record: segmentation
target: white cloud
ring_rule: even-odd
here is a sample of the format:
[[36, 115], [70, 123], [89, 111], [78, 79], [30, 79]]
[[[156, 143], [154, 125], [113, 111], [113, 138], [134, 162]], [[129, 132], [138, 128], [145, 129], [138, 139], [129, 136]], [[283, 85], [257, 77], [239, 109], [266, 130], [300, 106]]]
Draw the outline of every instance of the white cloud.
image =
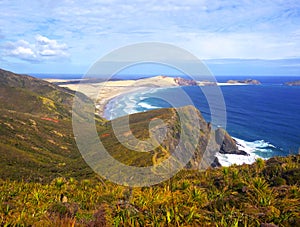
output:
[[202, 59], [236, 58], [243, 59], [273, 59], [294, 58], [299, 56], [300, 50], [300, 44], [296, 38], [290, 37], [286, 38], [286, 34], [277, 35], [273, 33], [264, 32], [254, 33], [239, 32], [217, 33], [201, 31], [203, 32], [192, 33], [194, 32], [186, 33], [178, 32], [176, 36], [176, 41], [178, 45], [190, 51], [197, 56]]
[[16, 47], [16, 48], [11, 50], [11, 55], [16, 56], [18, 56], [23, 59], [31, 59], [36, 58], [36, 56], [34, 52], [33, 53], [32, 49], [20, 46]]
[[[1, 13], [0, 18], [1, 29], [0, 36], [3, 40], [0, 47], [4, 50], [0, 55], [3, 59], [10, 56], [29, 61], [53, 60], [70, 55], [69, 68], [73, 69], [75, 65], [83, 65], [87, 67], [99, 58], [112, 50], [132, 43], [153, 41], [170, 43], [190, 50], [193, 54], [203, 59], [222, 58], [242, 58], [249, 59], [253, 58], [268, 59], [300, 57], [300, 32], [299, 28], [300, 14], [300, 0], [242, 0], [238, 1], [224, 0], [220, 1], [200, 0], [111, 0], [89, 0], [83, 2], [79, 0], [50, 0], [32, 1], [31, 5], [24, 1], [19, 0], [13, 1], [5, 0], [0, 2]], [[43, 36], [38, 36], [32, 41], [32, 34], [43, 34]], [[20, 39], [30, 41], [25, 45]], [[7, 42], [12, 40], [20, 40], [16, 42]], [[55, 40], [48, 38], [55, 36]]]
[[29, 61], [40, 62], [46, 60], [54, 60], [68, 57], [69, 55], [67, 51], [68, 48], [66, 44], [59, 44], [56, 40], [52, 40], [46, 37], [38, 34], [35, 38], [35, 43], [30, 43], [24, 40], [20, 40], [16, 42], [7, 42], [5, 46], [4, 45], [5, 51], [5, 55], [8, 56], [17, 58], [22, 60]]
[[36, 38], [36, 48], [38, 52], [38, 54], [42, 56], [55, 57], [66, 57], [67, 55], [66, 51], [67, 49], [67, 45], [65, 44], [60, 44], [55, 40], [51, 40], [46, 37], [39, 35], [37, 35]]

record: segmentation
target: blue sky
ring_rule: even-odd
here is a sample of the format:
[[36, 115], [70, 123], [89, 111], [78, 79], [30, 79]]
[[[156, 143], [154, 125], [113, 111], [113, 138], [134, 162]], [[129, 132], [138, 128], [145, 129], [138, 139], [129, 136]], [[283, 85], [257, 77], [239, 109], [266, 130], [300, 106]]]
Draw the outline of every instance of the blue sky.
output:
[[1, 11], [0, 18], [0, 67], [9, 70], [20, 73], [85, 73], [94, 62], [109, 52], [123, 46], [140, 42], [164, 42], [186, 49], [205, 62], [213, 73], [217, 75], [300, 75], [300, 0], [266, 0], [262, 1], [254, 0], [227, 1], [191, 0], [166, 0], [162, 1], [140, 0], [131, 1], [117, 0], [38, 0], [27, 1], [21, 0], [0, 0]]

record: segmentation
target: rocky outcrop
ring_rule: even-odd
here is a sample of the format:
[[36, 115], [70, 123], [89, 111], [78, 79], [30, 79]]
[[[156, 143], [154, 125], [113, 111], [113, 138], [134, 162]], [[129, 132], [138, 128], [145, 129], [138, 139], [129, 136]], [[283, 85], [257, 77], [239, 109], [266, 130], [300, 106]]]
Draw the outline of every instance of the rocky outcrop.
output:
[[296, 80], [298, 81], [292, 81], [284, 83], [285, 85], [290, 86], [300, 86], [300, 80]]
[[[223, 154], [232, 154], [247, 155], [247, 153], [238, 149], [236, 143], [224, 129], [219, 129], [215, 130], [210, 123], [206, 122], [200, 112], [193, 106], [186, 106], [175, 109], [173, 108], [165, 108], [129, 115], [130, 129], [124, 127], [123, 121], [128, 121], [125, 116], [114, 120], [115, 125], [113, 130], [108, 121], [107, 129], [101, 138], [102, 143], [107, 145], [108, 151], [111, 155], [129, 159], [131, 164], [137, 166], [152, 165], [152, 162], [158, 163], [165, 158], [172, 154], [177, 150], [179, 152], [176, 157], [183, 160], [187, 157], [191, 157], [185, 167], [191, 169], [205, 169], [211, 167], [216, 167], [221, 166], [216, 156], [219, 152]], [[115, 131], [122, 135], [123, 141], [127, 141], [125, 147], [113, 137]], [[131, 147], [133, 149], [138, 147], [140, 151], [138, 155], [130, 152]], [[142, 136], [143, 140], [150, 139], [150, 143], [139, 140], [141, 139], [138, 135]], [[153, 150], [153, 144], [161, 144]], [[138, 158], [140, 154], [144, 154], [143, 158]], [[116, 129], [116, 125], [121, 127]], [[147, 138], [146, 135], [152, 136]]]
[[236, 142], [228, 133], [228, 132], [221, 128], [220, 128], [215, 131], [215, 139], [216, 143], [220, 146], [220, 148], [219, 152], [222, 154], [228, 154], [245, 155], [250, 155], [246, 152], [238, 149]]
[[247, 79], [245, 80], [228, 80], [227, 83], [232, 84], [244, 84], [253, 85], [257, 85], [261, 84], [261, 82], [257, 80], [251, 79]]
[[178, 77], [176, 78], [174, 78], [175, 83], [179, 85], [180, 86], [197, 86], [197, 82], [193, 80], [186, 79]]

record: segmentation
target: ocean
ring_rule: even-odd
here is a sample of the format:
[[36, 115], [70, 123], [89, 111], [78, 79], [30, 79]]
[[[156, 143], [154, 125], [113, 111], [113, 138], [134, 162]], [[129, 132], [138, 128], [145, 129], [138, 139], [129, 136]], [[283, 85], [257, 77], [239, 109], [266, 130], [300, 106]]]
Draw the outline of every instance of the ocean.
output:
[[[227, 118], [226, 129], [232, 137], [236, 139], [240, 145], [240, 149], [244, 150], [250, 154], [250, 156], [225, 155], [217, 155], [222, 165], [227, 166], [232, 164], [253, 163], [257, 157], [266, 159], [275, 156], [284, 156], [300, 152], [300, 86], [285, 86], [283, 82], [300, 80], [300, 77], [248, 76], [221, 76], [216, 77], [217, 81], [223, 83], [230, 79], [244, 79], [249, 78], [258, 80], [263, 84], [254, 85], [220, 86], [225, 101]], [[150, 98], [153, 96], [165, 97], [169, 96], [176, 97], [181, 88], [193, 101], [195, 107], [199, 109], [203, 116], [208, 122], [211, 121], [211, 113], [205, 96], [199, 87], [190, 86], [179, 88], [155, 88], [137, 93], [132, 93], [117, 97], [109, 102], [104, 113], [106, 118], [112, 119], [129, 114], [160, 108], [171, 107], [171, 105], [165, 101], [155, 98]], [[68, 75], [68, 80], [73, 76]], [[72, 78], [80, 78], [78, 75]], [[209, 90], [209, 87], [204, 88]]]
[[[253, 85], [221, 86], [220, 87], [223, 94], [226, 107], [227, 120], [226, 129], [232, 137], [236, 139], [241, 146], [240, 149], [244, 150], [250, 154], [249, 158], [235, 155], [219, 155], [218, 157], [222, 165], [228, 166], [234, 163], [238, 164], [254, 162], [256, 158], [260, 157], [266, 159], [275, 156], [285, 156], [289, 154], [294, 154], [300, 151], [300, 86], [285, 86], [283, 82], [300, 80], [300, 77], [253, 77], [252, 75], [251, 79], [257, 79], [263, 84], [259, 85]], [[125, 115], [159, 108], [172, 107], [169, 103], [160, 99], [150, 97], [153, 96], [163, 97], [170, 96], [176, 97], [181, 88], [155, 88], [142, 92], [124, 95], [110, 101], [105, 111], [105, 117], [112, 119]], [[190, 86], [182, 88], [189, 96], [193, 102], [195, 107], [199, 109], [203, 116], [207, 121], [211, 121], [211, 113], [205, 95], [196, 87]], [[230, 79], [245, 79], [245, 77], [217, 77], [217, 82], [225, 82]], [[204, 88], [209, 90], [209, 87]]]

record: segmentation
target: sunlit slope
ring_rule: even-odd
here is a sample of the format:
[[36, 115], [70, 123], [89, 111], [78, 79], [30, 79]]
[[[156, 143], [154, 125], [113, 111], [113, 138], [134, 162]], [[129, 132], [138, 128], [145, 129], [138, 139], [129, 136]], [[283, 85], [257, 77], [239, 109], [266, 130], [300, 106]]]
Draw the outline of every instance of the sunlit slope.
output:
[[[74, 92], [29, 76], [15, 74], [4, 70], [0, 70], [0, 153], [1, 166], [0, 171], [3, 178], [47, 181], [59, 176], [85, 177], [93, 175], [92, 171], [82, 158], [75, 141], [72, 125], [72, 108]], [[236, 149], [234, 142], [226, 132], [212, 130], [210, 124], [205, 121], [198, 110], [191, 106], [187, 106], [176, 109], [162, 109], [130, 115], [129, 120], [129, 128], [125, 128], [124, 117], [115, 120], [113, 124], [97, 116], [94, 117], [99, 139], [104, 144], [105, 148], [114, 158], [127, 165], [138, 166], [150, 166], [158, 164], [170, 157], [176, 149], [179, 149], [179, 154], [191, 158], [182, 167], [197, 169], [202, 167], [206, 168], [212, 164], [219, 165], [214, 158], [214, 152], [225, 147], [216, 138], [222, 134], [226, 140], [226, 146]], [[73, 114], [85, 113], [85, 105], [94, 105], [92, 101], [84, 95], [80, 95], [81, 109]], [[116, 132], [122, 135], [127, 143], [131, 143], [132, 138], [141, 141], [128, 147], [116, 137]], [[153, 144], [152, 148], [142, 142], [147, 140]], [[121, 126], [117, 131], [114, 125]], [[205, 154], [205, 163], [201, 160]], [[84, 114], [81, 118], [84, 122]]]

